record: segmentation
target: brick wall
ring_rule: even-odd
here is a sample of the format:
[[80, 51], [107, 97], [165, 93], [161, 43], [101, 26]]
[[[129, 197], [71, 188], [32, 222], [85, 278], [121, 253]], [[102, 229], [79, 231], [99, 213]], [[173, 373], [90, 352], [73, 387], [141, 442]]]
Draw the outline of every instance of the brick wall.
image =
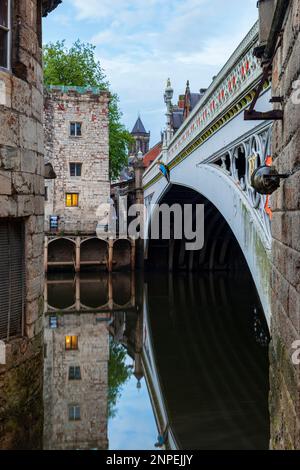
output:
[[271, 423], [271, 449], [300, 449], [300, 410], [299, 365], [293, 364], [292, 357], [294, 350], [292, 346], [294, 341], [300, 339], [300, 104], [295, 104], [295, 92], [293, 88], [293, 83], [300, 78], [300, 0], [292, 0], [290, 4], [284, 28], [282, 45], [279, 49], [275, 58], [273, 68], [273, 96], [284, 96], [284, 121], [274, 123], [273, 144], [274, 163], [279, 172], [283, 173], [292, 171], [293, 175], [283, 182], [281, 187], [272, 197], [273, 214], [272, 227], [273, 243], [272, 252], [273, 260], [271, 284], [272, 288], [272, 315], [271, 370], [270, 374], [271, 384], [270, 401]]
[[[46, 228], [48, 228], [50, 215], [60, 216], [59, 229], [64, 232], [72, 232], [95, 233], [97, 222], [97, 209], [101, 203], [107, 203], [110, 196], [109, 167], [109, 134], [108, 111], [109, 96], [107, 92], [93, 91], [88, 92], [77, 88], [67, 90], [57, 87], [48, 92], [45, 101], [45, 154], [46, 160], [51, 162], [58, 178], [47, 183], [48, 191], [48, 199], [45, 209], [45, 216]], [[66, 207], [66, 193], [79, 193], [79, 207]], [[82, 134], [79, 138], [70, 136], [70, 122], [79, 122], [82, 126]], [[82, 163], [82, 172], [81, 177], [71, 177], [69, 163]]]

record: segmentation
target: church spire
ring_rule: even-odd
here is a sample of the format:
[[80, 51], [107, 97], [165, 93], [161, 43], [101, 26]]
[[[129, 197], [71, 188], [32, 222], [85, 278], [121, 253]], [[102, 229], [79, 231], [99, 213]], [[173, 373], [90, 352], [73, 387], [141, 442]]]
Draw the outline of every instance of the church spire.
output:
[[140, 116], [140, 114], [139, 114], [136, 122], [131, 133], [132, 134], [147, 134], [147, 133], [144, 126]]
[[136, 122], [132, 130], [131, 134], [133, 137], [135, 141], [132, 146], [130, 150], [133, 155], [137, 156], [140, 151], [144, 156], [149, 150], [150, 135], [151, 134], [147, 132], [141, 118], [139, 113], [138, 117]]

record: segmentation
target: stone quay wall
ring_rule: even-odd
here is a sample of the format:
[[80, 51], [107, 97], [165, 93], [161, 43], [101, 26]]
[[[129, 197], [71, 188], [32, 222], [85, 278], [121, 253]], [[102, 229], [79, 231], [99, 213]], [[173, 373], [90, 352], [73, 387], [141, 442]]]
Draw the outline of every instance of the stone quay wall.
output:
[[[39, 447], [40, 443], [35, 446], [30, 436], [35, 434], [35, 429], [41, 430], [40, 420], [42, 413], [41, 395], [42, 391], [42, 368], [43, 286], [44, 198], [43, 87], [41, 41], [40, 32], [42, 11], [37, 9], [42, 5], [38, 0], [13, 1], [11, 30], [12, 35], [11, 69], [0, 68], [0, 223], [5, 237], [7, 220], [20, 222], [23, 228], [25, 253], [24, 257], [25, 273], [25, 288], [22, 301], [23, 307], [17, 315], [23, 316], [22, 338], [10, 338], [6, 343], [6, 364], [0, 365], [0, 448], [24, 447], [26, 441], [32, 448]], [[9, 261], [9, 253], [0, 260], [2, 275], [5, 279], [5, 263]], [[1, 311], [3, 319], [6, 314], [6, 308]], [[48, 6], [48, 2], [43, 2], [43, 8]]]
[[300, 83], [296, 83], [300, 78], [300, 0], [294, 0], [290, 2], [285, 22], [281, 46], [276, 55], [273, 66], [273, 96], [281, 96], [285, 99], [283, 104], [284, 120], [275, 122], [273, 136], [273, 148], [274, 164], [280, 173], [294, 173], [282, 183], [281, 188], [272, 195], [272, 207], [273, 211], [272, 230], [273, 241], [272, 252], [272, 321], [271, 330], [272, 340], [270, 353], [271, 365], [270, 379], [271, 449], [300, 449], [300, 370], [293, 357], [297, 359], [300, 355], [296, 353], [294, 342], [300, 339], [300, 181]]

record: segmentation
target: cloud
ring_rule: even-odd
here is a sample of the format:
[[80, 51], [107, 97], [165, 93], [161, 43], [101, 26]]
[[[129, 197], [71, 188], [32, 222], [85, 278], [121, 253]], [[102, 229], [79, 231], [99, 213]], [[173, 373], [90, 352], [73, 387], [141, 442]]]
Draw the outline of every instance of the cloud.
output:
[[186, 80], [190, 80], [193, 92], [209, 85], [213, 76], [217, 74], [257, 18], [256, 0], [162, 0], [66, 0], [60, 10], [68, 7], [75, 22], [72, 31], [76, 30], [81, 32], [81, 37], [95, 44], [98, 58], [105, 70], [114, 92], [119, 94], [121, 107], [124, 113], [124, 120], [128, 127], [132, 127], [139, 111], [144, 120], [145, 127], [152, 131], [152, 143], [158, 140], [161, 128], [165, 125], [163, 94], [166, 80], [169, 76], [175, 89], [175, 96], [184, 91]]

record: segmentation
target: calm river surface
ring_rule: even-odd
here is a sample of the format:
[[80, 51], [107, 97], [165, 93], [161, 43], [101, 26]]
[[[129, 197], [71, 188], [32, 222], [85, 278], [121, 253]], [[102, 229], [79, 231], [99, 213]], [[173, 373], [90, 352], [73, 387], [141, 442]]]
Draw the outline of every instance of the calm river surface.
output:
[[269, 444], [268, 383], [268, 335], [253, 283], [247, 274], [226, 274], [134, 274], [121, 273], [112, 275], [87, 273], [76, 276], [69, 274], [49, 274], [45, 290], [44, 435], [43, 440], [45, 449], [174, 449], [267, 449]]

